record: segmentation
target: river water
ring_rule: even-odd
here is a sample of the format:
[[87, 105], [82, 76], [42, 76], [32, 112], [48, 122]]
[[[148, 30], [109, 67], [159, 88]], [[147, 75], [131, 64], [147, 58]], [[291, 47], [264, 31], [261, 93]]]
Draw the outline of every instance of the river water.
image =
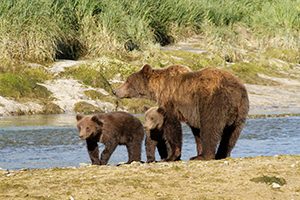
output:
[[[32, 116], [10, 117], [0, 118], [0, 168], [5, 169], [38, 168], [63, 167], [70, 166], [79, 166], [80, 163], [90, 163], [86, 148], [85, 141], [80, 140], [75, 125], [76, 125], [75, 116], [63, 115], [49, 115], [47, 116]], [[248, 157], [264, 155], [265, 156], [285, 154], [300, 154], [300, 117], [287, 117], [283, 118], [249, 119], [232, 153], [232, 157]], [[187, 160], [196, 154], [194, 138], [189, 128], [183, 123], [183, 140], [182, 159]], [[109, 165], [127, 161], [127, 152], [125, 146], [119, 146], [113, 154], [109, 161]], [[146, 159], [144, 145], [142, 159]], [[100, 145], [100, 151], [104, 148]]]

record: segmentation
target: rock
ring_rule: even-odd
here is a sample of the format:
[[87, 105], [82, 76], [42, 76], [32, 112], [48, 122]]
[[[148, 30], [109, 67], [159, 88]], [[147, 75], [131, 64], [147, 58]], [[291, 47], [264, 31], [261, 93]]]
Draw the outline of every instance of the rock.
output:
[[82, 167], [90, 166], [90, 164], [86, 163], [79, 163], [79, 166]]
[[224, 161], [224, 165], [229, 165], [229, 162], [228, 161]]
[[294, 167], [297, 165], [293, 164], [291, 166], [292, 168], [296, 168]]
[[272, 188], [275, 189], [280, 189], [282, 187], [277, 183], [273, 182], [271, 185]]
[[58, 74], [61, 72], [65, 71], [65, 68], [74, 67], [75, 67], [82, 64], [86, 63], [86, 61], [82, 61], [66, 60], [60, 60], [58, 61], [57, 61], [48, 69], [51, 73]]
[[134, 166], [141, 166], [143, 164], [140, 162], [134, 161], [129, 165]]
[[[65, 113], [70, 113], [74, 112], [74, 107], [76, 103], [83, 101], [94, 106], [99, 108], [104, 111], [111, 111], [115, 109], [115, 107], [112, 103], [106, 102], [97, 101], [89, 99], [84, 93], [84, 91], [94, 89], [92, 88], [88, 88], [80, 83], [79, 82], [78, 80], [70, 79], [57, 79], [55, 80], [51, 80], [47, 81], [41, 85], [45, 87], [51, 92], [53, 93], [52, 95], [56, 100], [53, 101], [53, 103], [57, 104], [60, 108], [64, 110]], [[101, 90], [97, 90], [104, 94], [109, 94], [103, 89]]]
[[43, 110], [43, 106], [37, 103], [33, 102], [20, 103], [16, 101], [0, 96], [0, 115], [3, 116], [16, 115], [21, 114], [25, 114], [32, 113], [30, 114], [41, 113]]

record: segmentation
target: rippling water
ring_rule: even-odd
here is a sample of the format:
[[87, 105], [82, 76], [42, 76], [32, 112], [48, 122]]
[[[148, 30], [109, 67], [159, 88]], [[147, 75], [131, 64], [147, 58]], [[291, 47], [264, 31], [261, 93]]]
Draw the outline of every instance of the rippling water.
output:
[[[0, 168], [7, 169], [34, 168], [63, 167], [61, 166], [77, 166], [81, 163], [89, 163], [90, 161], [86, 149], [85, 142], [79, 139], [75, 124], [74, 116], [53, 115], [55, 116], [13, 117], [0, 119]], [[300, 154], [300, 117], [289, 117], [285, 118], [249, 119], [237, 144], [232, 153], [232, 157], [245, 157], [263, 155], [292, 154]], [[196, 152], [194, 138], [189, 128], [183, 124], [184, 135], [183, 140], [182, 160], [186, 160], [190, 157], [194, 156]], [[111, 164], [127, 161], [127, 152], [125, 146], [119, 146], [113, 154], [109, 162]], [[143, 152], [142, 159], [146, 159], [143, 146]], [[104, 147], [100, 145], [100, 151]]]

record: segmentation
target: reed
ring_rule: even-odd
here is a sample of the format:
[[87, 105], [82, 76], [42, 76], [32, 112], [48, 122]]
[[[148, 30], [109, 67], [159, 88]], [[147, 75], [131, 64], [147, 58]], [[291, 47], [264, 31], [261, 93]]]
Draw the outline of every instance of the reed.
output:
[[236, 41], [237, 45], [245, 45], [244, 40], [254, 44], [258, 47], [269, 46], [299, 49], [300, 19], [300, 0], [271, 0], [267, 1], [259, 0], [212, 0], [208, 1], [204, 0], [116, 0], [112, 1], [108, 0], [99, 1], [95, 0], [0, 0], [0, 44], [1, 58], [9, 60], [22, 60], [40, 62], [48, 62], [60, 58], [77, 59], [84, 56], [96, 57], [105, 53], [122, 53], [126, 51], [135, 49], [143, 51], [149, 49], [149, 45], [156, 43], [167, 45], [183, 37], [188, 33], [196, 33], [201, 35], [209, 42], [213, 41], [214, 46], [226, 46]]

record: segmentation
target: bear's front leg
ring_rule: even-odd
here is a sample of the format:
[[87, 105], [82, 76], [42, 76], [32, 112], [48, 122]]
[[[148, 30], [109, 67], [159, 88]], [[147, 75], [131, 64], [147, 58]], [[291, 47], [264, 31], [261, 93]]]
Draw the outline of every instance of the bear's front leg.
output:
[[151, 134], [147, 132], [145, 144], [146, 146], [146, 152], [147, 160], [148, 164], [150, 162], [154, 162], [155, 160], [155, 149], [157, 145], [157, 141], [151, 139], [150, 135]]
[[105, 147], [102, 153], [101, 152], [100, 165], [105, 165], [107, 164], [109, 159], [116, 148], [118, 144], [117, 142], [111, 142], [113, 141], [104, 143]]
[[86, 139], [87, 148], [90, 159], [91, 159], [92, 165], [100, 165], [99, 154], [99, 150], [97, 142], [97, 139], [93, 138], [90, 138]]

